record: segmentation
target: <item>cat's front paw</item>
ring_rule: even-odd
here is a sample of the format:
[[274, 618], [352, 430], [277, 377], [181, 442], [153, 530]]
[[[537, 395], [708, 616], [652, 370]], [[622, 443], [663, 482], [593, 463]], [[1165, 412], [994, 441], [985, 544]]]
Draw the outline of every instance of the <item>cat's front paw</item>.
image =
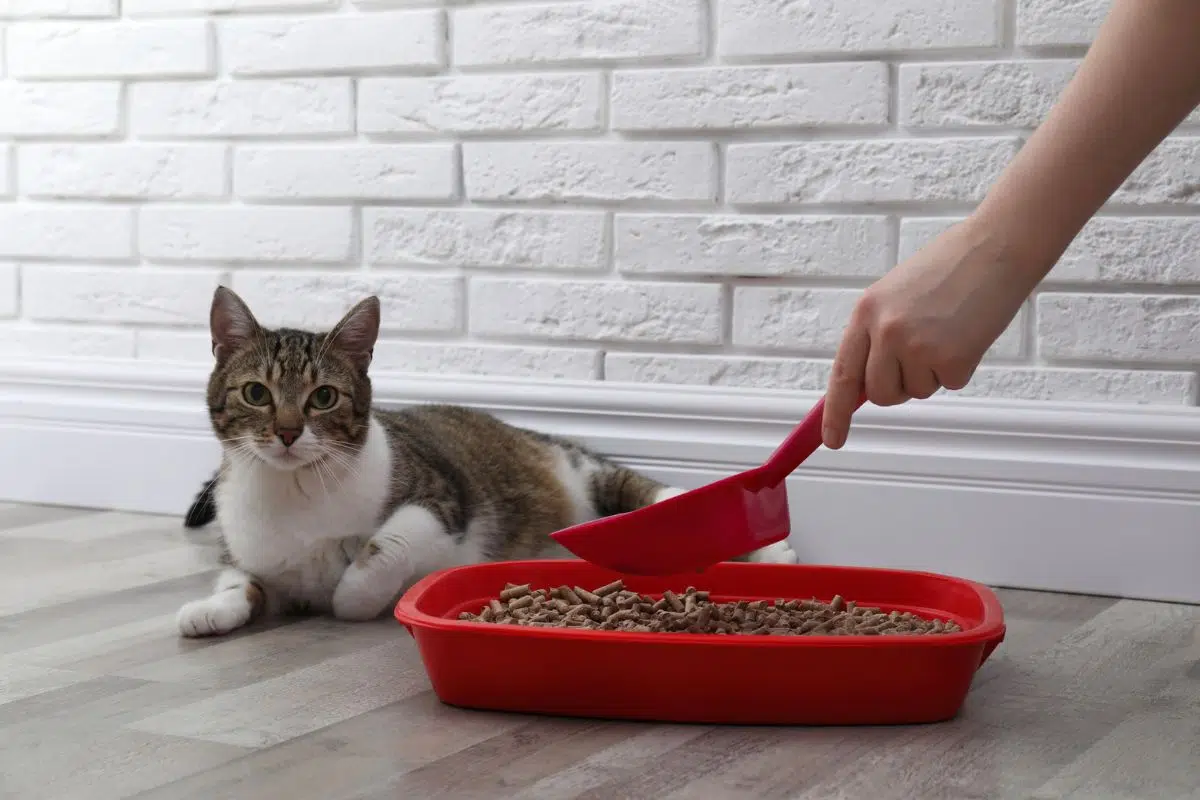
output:
[[751, 553], [747, 560], [751, 562], [764, 563], [775, 563], [794, 564], [799, 563], [799, 558], [786, 539], [785, 540], [769, 545]]
[[177, 615], [177, 623], [182, 636], [191, 638], [226, 634], [248, 623], [252, 614], [251, 604], [238, 592], [224, 592], [201, 600], [190, 602], [181, 607]]
[[379, 617], [386, 609], [395, 592], [392, 588], [372, 585], [381, 578], [353, 563], [344, 573], [334, 593], [332, 600], [332, 610], [335, 617], [347, 621], [367, 621]]

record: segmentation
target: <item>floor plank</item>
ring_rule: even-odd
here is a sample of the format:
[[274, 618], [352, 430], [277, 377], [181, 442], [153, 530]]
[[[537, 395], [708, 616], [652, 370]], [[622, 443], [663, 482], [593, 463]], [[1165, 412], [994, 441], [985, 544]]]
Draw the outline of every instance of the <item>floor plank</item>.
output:
[[1200, 607], [999, 589], [1009, 627], [1007, 640], [979, 673], [960, 718], [938, 725], [865, 728], [721, 727], [552, 718], [456, 709], [437, 702], [412, 641], [390, 620], [355, 625], [324, 618], [268, 620], [220, 640], [180, 640], [173, 616], [180, 604], [208, 593], [214, 571], [207, 536], [186, 533], [175, 518], [3, 504], [0, 508], [0, 798], [188, 800], [296, 797], [348, 800], [403, 797], [464, 798], [735, 800], [778, 798], [954, 799], [1085, 798], [1200, 800]]

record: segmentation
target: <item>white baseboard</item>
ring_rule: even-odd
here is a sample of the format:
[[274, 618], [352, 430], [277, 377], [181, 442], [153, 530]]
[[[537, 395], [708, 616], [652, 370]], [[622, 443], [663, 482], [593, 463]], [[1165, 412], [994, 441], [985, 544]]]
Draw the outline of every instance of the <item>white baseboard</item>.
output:
[[[855, 564], [930, 569], [999, 585], [1200, 603], [1200, 408], [1070, 406], [952, 398], [885, 409], [868, 406], [859, 412], [850, 442], [842, 452], [818, 451], [791, 479], [792, 544], [807, 562]], [[0, 500], [181, 514], [218, 461], [218, 447], [209, 431], [203, 400], [204, 368], [178, 365], [0, 363]], [[429, 401], [452, 402], [484, 408], [512, 422], [583, 439], [601, 451], [669, 482], [691, 487], [762, 462], [818, 397], [813, 394], [703, 388], [382, 375], [375, 380], [376, 400], [387, 406]]]

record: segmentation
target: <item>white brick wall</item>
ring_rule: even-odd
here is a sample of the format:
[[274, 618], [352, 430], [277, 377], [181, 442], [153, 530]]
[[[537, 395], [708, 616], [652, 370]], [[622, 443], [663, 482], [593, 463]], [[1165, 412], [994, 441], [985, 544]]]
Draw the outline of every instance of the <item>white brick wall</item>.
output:
[[[216, 283], [232, 285], [272, 324], [326, 326], [368, 291], [383, 298], [383, 335], [374, 359], [377, 370], [798, 389], [822, 389], [847, 315], [862, 288], [971, 209], [1070, 79], [1109, 4], [1100, 0], [294, 0], [0, 0], [0, 357], [209, 362], [206, 309]], [[1043, 400], [1195, 404], [1200, 339], [1200, 110], [1135, 173], [1083, 233], [991, 351], [965, 394]]]
[[462, 75], [426, 78], [363, 78], [359, 84], [358, 107], [358, 131], [367, 134], [405, 134], [418, 135], [555, 131], [595, 131], [601, 128], [604, 99], [604, 80], [599, 73], [532, 73], [509, 75]]
[[707, 46], [703, 22], [705, 17], [703, 0], [568, 0], [564, 2], [492, 4], [453, 9], [453, 61], [462, 67], [556, 65], [586, 62], [647, 61], [703, 55]]
[[468, 143], [462, 146], [467, 199], [478, 201], [519, 201], [588, 202], [653, 200], [676, 201], [713, 201], [716, 191], [716, 150], [712, 144], [696, 142], [520, 142]]
[[443, 60], [443, 15], [435, 10], [332, 17], [318, 15], [287, 17], [251, 18], [221, 22], [219, 34], [224, 62], [231, 75], [242, 76], [356, 72], [394, 68], [430, 70], [439, 67]]
[[214, 199], [223, 197], [228, 191], [226, 147], [215, 144], [30, 144], [19, 148], [17, 170], [22, 177], [22, 193], [31, 197], [117, 199]]
[[208, 25], [201, 21], [181, 20], [165, 22], [52, 22], [31, 22], [13, 26], [8, 32], [7, 51], [10, 74], [17, 78], [42, 79], [113, 77], [139, 78], [208, 76], [212, 74], [213, 60], [210, 52]]
[[246, 146], [236, 149], [233, 171], [235, 194], [249, 200], [325, 199], [404, 200], [444, 201], [453, 199], [457, 191], [457, 155], [455, 146], [449, 144], [393, 145], [289, 145]]

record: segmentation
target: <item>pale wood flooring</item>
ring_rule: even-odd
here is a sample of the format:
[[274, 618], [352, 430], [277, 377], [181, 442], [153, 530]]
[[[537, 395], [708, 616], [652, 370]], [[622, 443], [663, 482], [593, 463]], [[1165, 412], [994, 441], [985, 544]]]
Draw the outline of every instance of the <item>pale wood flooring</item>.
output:
[[231, 637], [195, 642], [178, 638], [173, 617], [180, 603], [207, 593], [211, 578], [209, 553], [186, 534], [177, 519], [0, 504], [0, 798], [23, 800], [189, 799], [496, 798], [834, 798], [878, 800], [1053, 798], [1176, 800], [1200, 797], [1200, 607], [1002, 590], [1010, 627], [1008, 639], [979, 675], [961, 718], [935, 726], [849, 729], [725, 728], [542, 718], [466, 711], [443, 706], [433, 696], [410, 637], [391, 620], [356, 625], [321, 619], [265, 624]]

